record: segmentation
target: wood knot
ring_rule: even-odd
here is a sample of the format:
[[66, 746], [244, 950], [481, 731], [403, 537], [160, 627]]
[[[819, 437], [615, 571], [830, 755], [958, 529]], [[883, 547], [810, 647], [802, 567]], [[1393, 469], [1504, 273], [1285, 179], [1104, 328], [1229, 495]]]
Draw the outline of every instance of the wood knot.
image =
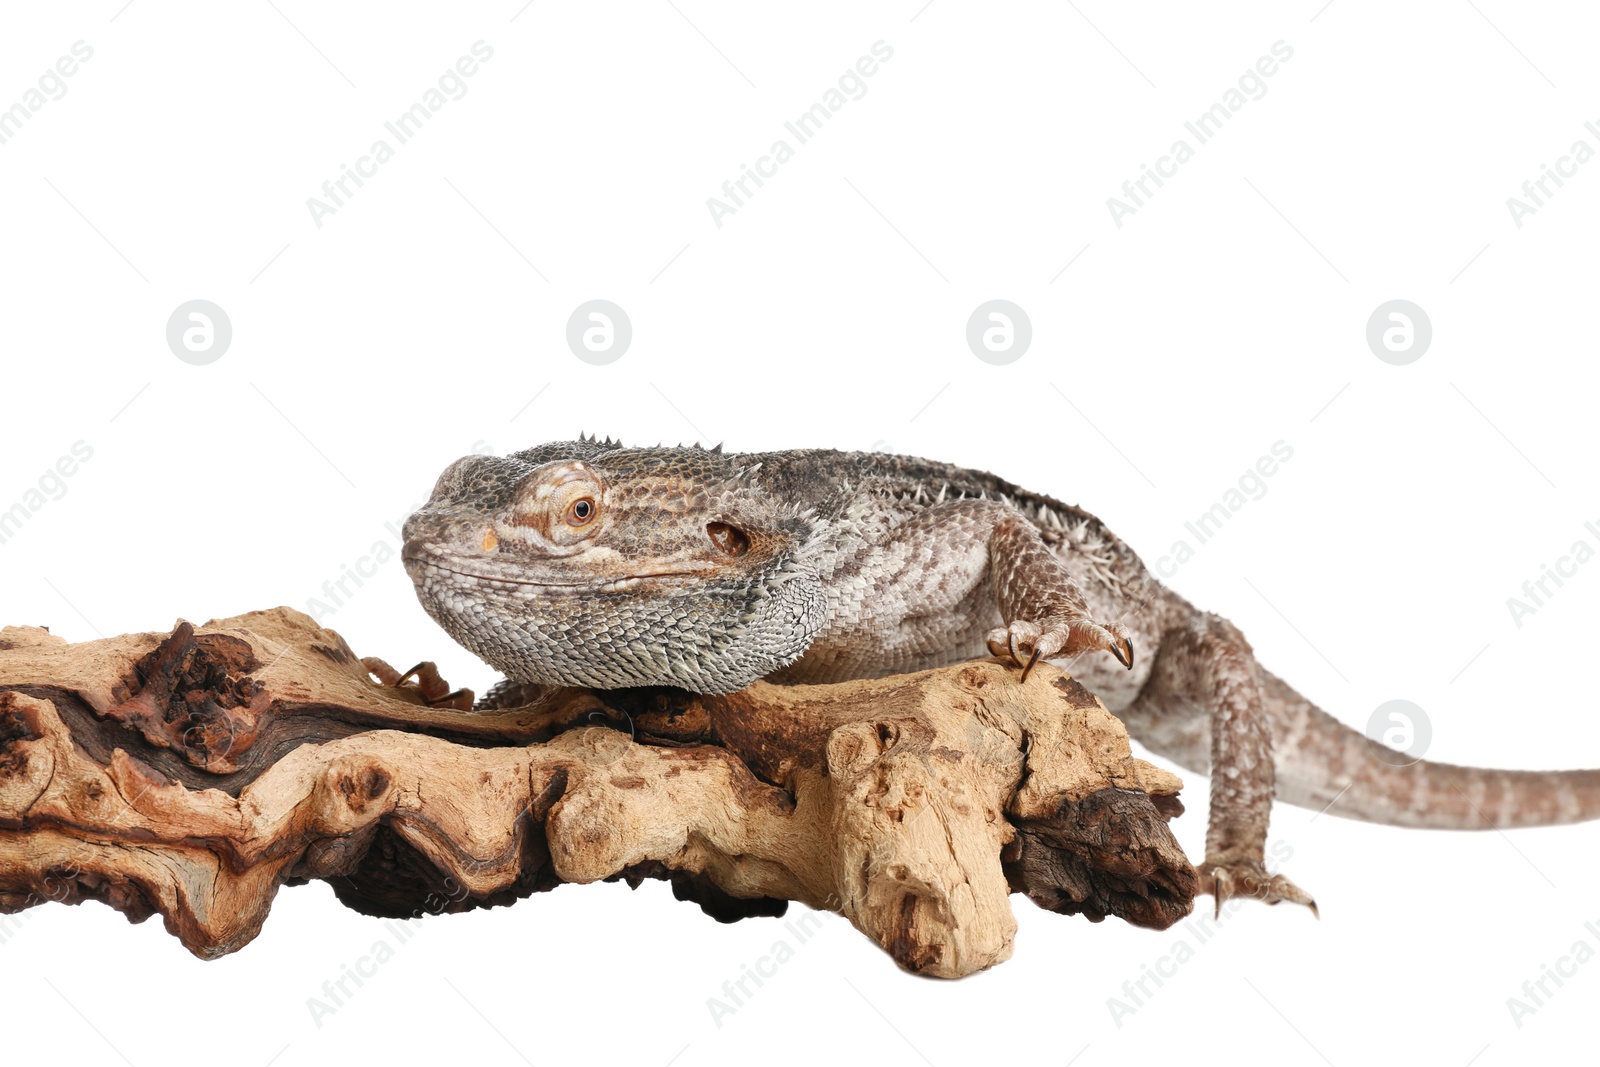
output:
[[25, 772], [28, 762], [28, 749], [24, 743], [40, 739], [44, 735], [36, 711], [19, 705], [11, 692], [0, 694], [0, 777], [20, 776]]
[[990, 673], [982, 664], [974, 663], [963, 668], [959, 677], [960, 684], [964, 687], [970, 689], [981, 689], [987, 687], [990, 677]]
[[354, 812], [363, 813], [369, 804], [386, 794], [391, 784], [391, 776], [378, 766], [368, 766], [354, 773], [346, 772], [338, 779], [337, 788], [347, 806]]
[[104, 717], [139, 732], [150, 744], [182, 753], [189, 764], [223, 774], [236, 769], [238, 756], [253, 743], [261, 719], [271, 708], [262, 683], [249, 675], [261, 667], [249, 642], [222, 632], [197, 635], [191, 622], [183, 621], [157, 647], [134, 663], [131, 671], [113, 691], [119, 702], [105, 711]]
[[608, 726], [594, 726], [581, 731], [581, 743], [589, 754], [589, 761], [600, 766], [608, 766], [623, 758], [632, 746], [633, 742], [629, 735]]
[[832, 732], [827, 740], [826, 755], [829, 774], [834, 777], [851, 778], [861, 774], [897, 743], [900, 735], [898, 725], [889, 721], [862, 721], [842, 725]]

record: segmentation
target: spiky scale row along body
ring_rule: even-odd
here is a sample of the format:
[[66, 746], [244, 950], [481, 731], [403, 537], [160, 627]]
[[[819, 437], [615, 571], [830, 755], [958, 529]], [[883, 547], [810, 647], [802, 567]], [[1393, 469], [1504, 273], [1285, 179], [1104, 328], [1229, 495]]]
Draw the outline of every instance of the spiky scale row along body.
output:
[[1132, 551], [1091, 514], [985, 473], [912, 457], [816, 450], [739, 455], [701, 447], [633, 448], [585, 437], [499, 457], [467, 456], [441, 474], [429, 503], [406, 522], [404, 559], [424, 607], [455, 639], [518, 682], [613, 688], [666, 684], [703, 692], [730, 692], [763, 677], [782, 682], [828, 682], [930, 668], [993, 652], [1028, 666], [1037, 659], [1056, 660], [1095, 692], [1145, 746], [1211, 778], [1211, 814], [1202, 875], [1220, 900], [1238, 893], [1311, 904], [1305, 892], [1262, 866], [1272, 797], [1353, 817], [1402, 825], [1463, 828], [1557, 823], [1600, 817], [1600, 772], [1500, 772], [1425, 763], [1397, 767], [1386, 750], [1313, 707], [1260, 666], [1239, 630], [1160, 585]]

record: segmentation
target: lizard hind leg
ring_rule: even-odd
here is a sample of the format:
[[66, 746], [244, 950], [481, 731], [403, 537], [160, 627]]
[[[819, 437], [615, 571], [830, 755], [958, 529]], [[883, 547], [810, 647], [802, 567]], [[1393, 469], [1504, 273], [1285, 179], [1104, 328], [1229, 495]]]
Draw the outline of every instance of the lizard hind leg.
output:
[[1135, 702], [1121, 714], [1133, 735], [1150, 749], [1211, 777], [1210, 806], [1205, 860], [1196, 867], [1202, 890], [1212, 892], [1218, 913], [1224, 900], [1246, 896], [1271, 904], [1287, 901], [1318, 910], [1312, 896], [1285, 877], [1266, 870], [1264, 856], [1275, 783], [1271, 724], [1264, 704], [1262, 673], [1244, 636], [1226, 619], [1198, 613], [1188, 621], [1163, 633], [1150, 679]]

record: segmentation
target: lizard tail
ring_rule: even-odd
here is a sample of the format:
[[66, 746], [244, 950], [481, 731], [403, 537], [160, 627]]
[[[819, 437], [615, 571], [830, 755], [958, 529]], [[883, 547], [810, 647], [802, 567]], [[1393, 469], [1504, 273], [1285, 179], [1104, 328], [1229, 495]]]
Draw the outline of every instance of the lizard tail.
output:
[[1463, 830], [1557, 825], [1600, 818], [1600, 769], [1544, 771], [1501, 770], [1416, 761], [1372, 740], [1313, 705], [1279, 679], [1263, 670], [1263, 702], [1273, 729], [1277, 797], [1289, 803], [1343, 817], [1404, 827]]

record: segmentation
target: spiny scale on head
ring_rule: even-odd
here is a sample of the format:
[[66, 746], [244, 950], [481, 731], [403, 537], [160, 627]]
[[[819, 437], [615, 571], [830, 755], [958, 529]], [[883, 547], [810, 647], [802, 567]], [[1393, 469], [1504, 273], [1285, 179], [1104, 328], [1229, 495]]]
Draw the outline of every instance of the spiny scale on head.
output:
[[[581, 432], [577, 439], [579, 443], [594, 443], [607, 448], [623, 449], [627, 447], [620, 441], [608, 437], [602, 441], [598, 439], [597, 435], [587, 435]], [[697, 441], [690, 445], [686, 446], [680, 442], [673, 447], [682, 450], [696, 450], [714, 454], [722, 454], [725, 444], [721, 442], [708, 449]], [[660, 449], [664, 446], [658, 441], [654, 448]]]

